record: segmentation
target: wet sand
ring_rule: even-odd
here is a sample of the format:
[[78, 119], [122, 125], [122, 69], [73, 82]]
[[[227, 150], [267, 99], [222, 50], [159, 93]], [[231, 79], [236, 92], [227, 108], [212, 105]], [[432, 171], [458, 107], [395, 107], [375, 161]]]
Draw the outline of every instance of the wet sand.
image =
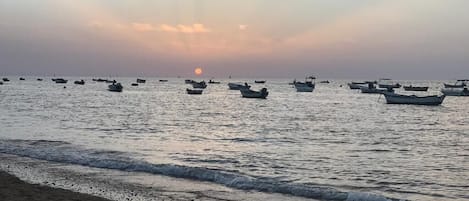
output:
[[110, 201], [110, 200], [98, 197], [62, 189], [49, 187], [36, 184], [30, 184], [23, 181], [14, 176], [0, 170], [0, 196], [1, 200], [12, 201]]

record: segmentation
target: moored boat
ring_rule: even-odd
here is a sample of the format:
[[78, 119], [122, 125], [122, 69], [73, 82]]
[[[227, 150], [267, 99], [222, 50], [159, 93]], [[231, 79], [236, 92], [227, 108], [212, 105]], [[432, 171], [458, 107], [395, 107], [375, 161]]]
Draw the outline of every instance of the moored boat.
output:
[[454, 84], [450, 84], [444, 83], [444, 87], [447, 88], [463, 88], [467, 86], [467, 82], [469, 82], [469, 80], [463, 79], [459, 80], [457, 80]]
[[206, 82], [204, 81], [200, 81], [202, 82], [196, 82], [192, 83], [193, 88], [205, 89], [207, 86]]
[[41, 78], [37, 78], [37, 81], [43, 81], [43, 79]]
[[22, 77], [19, 78], [20, 81], [24, 81], [26, 79]]
[[186, 79], [185, 82], [187, 84], [192, 84], [196, 82], [196, 81], [190, 79]]
[[54, 83], [61, 84], [65, 84], [69, 81], [62, 78], [57, 78], [52, 80], [56, 82]]
[[447, 96], [469, 96], [469, 91], [467, 87], [463, 88], [445, 88], [440, 91]]
[[352, 83], [347, 83], [347, 85], [348, 85], [350, 89], [361, 89], [359, 88], [367, 84], [366, 82], [350, 82]]
[[146, 80], [137, 78], [136, 82], [139, 83], [146, 83]]
[[80, 81], [75, 81], [74, 84], [80, 85], [84, 85], [85, 83], [85, 81], [83, 80], [78, 80]]
[[262, 88], [260, 91], [256, 91], [246, 88], [242, 88], [244, 89], [240, 89], [240, 91], [242, 95], [243, 98], [252, 98], [265, 99], [268, 95], [269, 93], [266, 88]]
[[246, 82], [243, 86], [243, 84], [233, 83], [228, 83], [229, 89], [232, 90], [250, 89], [251, 85], [250, 87]]
[[264, 80], [255, 80], [255, 83], [259, 84], [263, 84], [267, 82]]
[[438, 95], [428, 96], [427, 96], [405, 95], [393, 93], [383, 93], [388, 104], [402, 104], [423, 105], [441, 105], [444, 99], [445, 99], [445, 95], [437, 96]]
[[3, 83], [4, 82], [0, 81], [0, 85], [3, 85]]
[[123, 86], [119, 83], [112, 83], [112, 84], [108, 86], [108, 90], [114, 92], [122, 92], [123, 90]]
[[320, 83], [325, 84], [329, 84], [331, 82], [328, 80], [322, 80], [324, 81], [320, 81]]
[[315, 88], [315, 85], [311, 83], [296, 82], [294, 85], [298, 93], [299, 92], [313, 92]]
[[385, 89], [392, 88], [399, 88], [402, 86], [398, 83], [394, 83], [396, 84], [378, 84], [378, 87], [381, 88], [387, 88]]
[[418, 87], [410, 85], [408, 86], [403, 86], [404, 90], [407, 91], [427, 91], [429, 87]]
[[379, 94], [381, 94], [387, 92], [392, 92], [394, 91], [393, 88], [382, 89], [376, 88], [375, 83], [373, 82], [367, 82], [368, 85], [366, 86], [362, 86], [360, 87], [361, 93]]
[[3, 78], [3, 80], [2, 78], [3, 82], [7, 82], [11, 81], [7, 78]]
[[139, 86], [139, 84], [137, 83], [132, 83], [131, 86]]
[[220, 84], [220, 82], [211, 80], [210, 79], [208, 83], [211, 84]]
[[164, 79], [160, 79], [159, 82], [168, 82], [168, 80]]
[[199, 95], [203, 93], [203, 90], [199, 89], [191, 89], [187, 88], [186, 90], [187, 94], [194, 95]]

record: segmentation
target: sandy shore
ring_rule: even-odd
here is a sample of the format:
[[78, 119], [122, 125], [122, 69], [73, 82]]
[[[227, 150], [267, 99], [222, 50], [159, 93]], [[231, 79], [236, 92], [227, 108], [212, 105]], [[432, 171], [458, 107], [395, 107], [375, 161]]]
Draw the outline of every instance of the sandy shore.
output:
[[36, 184], [30, 184], [23, 181], [14, 176], [0, 170], [0, 199], [8, 201], [108, 201], [110, 200], [98, 197], [62, 189], [49, 187]]

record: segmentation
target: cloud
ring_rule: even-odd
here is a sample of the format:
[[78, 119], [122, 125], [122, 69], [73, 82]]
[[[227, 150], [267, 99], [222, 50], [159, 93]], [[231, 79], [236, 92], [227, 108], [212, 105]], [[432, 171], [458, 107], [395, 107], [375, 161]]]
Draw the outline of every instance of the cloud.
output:
[[166, 24], [162, 24], [159, 26], [159, 30], [165, 32], [169, 32], [188, 33], [207, 33], [212, 31], [206, 27], [202, 24], [198, 24], [186, 25], [181, 24], [174, 26], [173, 26]]
[[132, 27], [137, 31], [144, 32], [154, 31], [158, 30], [157, 27], [153, 26], [152, 24], [144, 23], [132, 23]]
[[243, 31], [247, 29], [248, 25], [242, 24], [240, 24], [239, 27], [239, 29]]

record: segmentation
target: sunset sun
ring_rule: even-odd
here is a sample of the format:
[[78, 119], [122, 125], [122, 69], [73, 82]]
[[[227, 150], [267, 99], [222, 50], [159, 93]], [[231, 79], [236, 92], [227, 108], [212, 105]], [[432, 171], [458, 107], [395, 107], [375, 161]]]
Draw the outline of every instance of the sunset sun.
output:
[[197, 67], [197, 69], [196, 67], [194, 71], [195, 75], [199, 75], [197, 76], [202, 75], [203, 71], [201, 67]]

